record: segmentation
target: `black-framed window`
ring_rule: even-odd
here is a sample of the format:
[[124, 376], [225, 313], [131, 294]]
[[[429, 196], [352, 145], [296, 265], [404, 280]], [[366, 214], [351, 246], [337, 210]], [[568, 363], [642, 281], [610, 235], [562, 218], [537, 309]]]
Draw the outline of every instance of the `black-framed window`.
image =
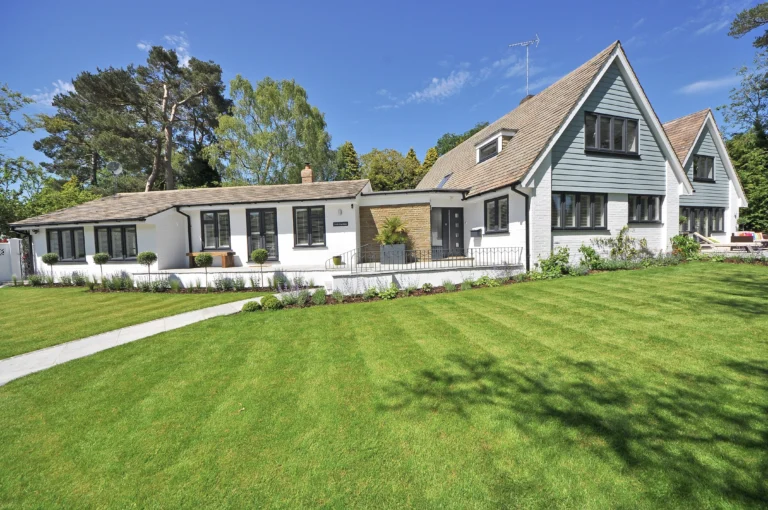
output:
[[714, 157], [701, 155], [693, 155], [693, 175], [694, 181], [707, 182], [715, 182]]
[[697, 232], [706, 236], [712, 233], [725, 233], [724, 221], [725, 213], [725, 208], [680, 207], [680, 215], [685, 218], [681, 225], [681, 231], [686, 233]]
[[504, 232], [508, 232], [509, 226], [509, 201], [508, 196], [504, 196], [484, 201], [485, 233]]
[[203, 250], [213, 250], [231, 247], [230, 234], [231, 232], [229, 211], [201, 211], [202, 247]]
[[663, 201], [663, 196], [651, 195], [628, 195], [628, 222], [637, 223], [661, 223], [661, 208]]
[[121, 226], [95, 227], [94, 231], [96, 250], [97, 253], [108, 253], [111, 260], [126, 260], [136, 258], [138, 252], [137, 245], [137, 236], [135, 224], [130, 226]]
[[273, 208], [271, 209], [250, 209], [246, 211], [246, 215], [248, 236], [248, 256], [250, 261], [250, 254], [257, 249], [265, 249], [268, 253], [268, 260], [278, 260], [277, 210]]
[[478, 160], [479, 163], [494, 157], [498, 154], [498, 140], [494, 140], [484, 145], [478, 149], [479, 153]]
[[585, 112], [585, 151], [593, 151], [633, 155], [637, 155], [639, 151], [638, 128], [639, 124], [638, 120], [589, 112]]
[[310, 207], [293, 207], [294, 229], [294, 243], [296, 247], [325, 246], [325, 211], [324, 206], [314, 206]]
[[46, 233], [47, 245], [47, 253], [58, 253], [60, 261], [72, 261], [85, 260], [86, 253], [85, 249], [84, 228], [70, 228], [66, 229], [47, 229]]
[[556, 192], [552, 194], [552, 230], [566, 229], [577, 230], [601, 230], [607, 228], [607, 194], [583, 193]]

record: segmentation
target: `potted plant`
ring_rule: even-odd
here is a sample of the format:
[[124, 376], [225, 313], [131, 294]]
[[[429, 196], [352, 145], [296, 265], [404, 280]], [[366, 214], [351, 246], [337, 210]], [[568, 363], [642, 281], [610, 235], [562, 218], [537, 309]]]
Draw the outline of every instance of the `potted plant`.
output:
[[332, 261], [333, 259], [333, 264], [336, 266], [340, 266], [342, 263], [342, 257], [339, 255], [335, 256], [333, 256]]
[[378, 235], [373, 239], [380, 244], [380, 260], [381, 264], [404, 264], [406, 259], [405, 254], [408, 237], [408, 231], [406, 226], [402, 220], [398, 217], [385, 218]]
[[268, 251], [265, 249], [257, 249], [252, 251], [251, 256], [251, 260], [255, 263], [259, 264], [260, 268], [260, 284], [263, 288], [263, 266], [264, 262], [268, 259]]

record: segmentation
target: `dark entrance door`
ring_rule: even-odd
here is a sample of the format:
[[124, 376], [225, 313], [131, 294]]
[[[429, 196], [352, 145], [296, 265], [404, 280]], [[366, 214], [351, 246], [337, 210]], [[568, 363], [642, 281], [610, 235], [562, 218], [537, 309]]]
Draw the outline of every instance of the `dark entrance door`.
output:
[[443, 246], [444, 256], [463, 256], [464, 252], [464, 233], [463, 208], [442, 208], [443, 235]]

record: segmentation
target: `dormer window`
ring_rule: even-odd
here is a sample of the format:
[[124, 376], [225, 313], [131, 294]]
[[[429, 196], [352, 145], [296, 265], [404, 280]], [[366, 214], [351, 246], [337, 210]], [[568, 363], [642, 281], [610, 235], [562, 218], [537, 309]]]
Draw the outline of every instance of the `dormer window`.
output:
[[512, 138], [516, 132], [515, 130], [505, 129], [500, 129], [481, 141], [475, 145], [476, 157], [476, 163], [481, 163], [496, 156], [502, 151], [504, 143]]
[[600, 152], [633, 155], [638, 155], [638, 120], [587, 112], [585, 116], [585, 152]]
[[438, 189], [442, 189], [448, 181], [452, 175], [452, 173], [449, 173], [443, 177], [436, 187]]
[[478, 163], [482, 162], [494, 157], [498, 154], [498, 140], [493, 140], [493, 141], [479, 148]]

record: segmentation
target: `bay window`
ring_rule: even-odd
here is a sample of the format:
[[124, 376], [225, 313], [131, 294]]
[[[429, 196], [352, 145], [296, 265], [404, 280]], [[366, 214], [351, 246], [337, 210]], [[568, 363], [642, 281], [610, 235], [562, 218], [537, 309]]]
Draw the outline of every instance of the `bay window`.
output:
[[255, 249], [265, 249], [268, 253], [268, 260], [278, 260], [277, 219], [276, 209], [255, 209], [246, 211], [247, 217], [248, 241], [248, 257]]
[[230, 219], [228, 211], [201, 211], [202, 244], [203, 250], [213, 250], [231, 247], [230, 238]]
[[553, 230], [568, 229], [597, 230], [606, 228], [606, 209], [607, 195], [590, 193], [560, 193], [552, 193], [552, 218], [551, 222]]
[[638, 120], [587, 112], [585, 116], [585, 150], [633, 155], [638, 155]]
[[637, 223], [661, 223], [661, 207], [663, 200], [663, 196], [637, 195], [628, 195], [628, 222]]
[[485, 201], [485, 233], [508, 232], [509, 219], [508, 204], [508, 196], [505, 196]]
[[46, 233], [47, 245], [47, 253], [58, 253], [60, 261], [85, 261], [85, 253], [84, 228], [69, 228], [67, 229], [47, 229]]
[[96, 247], [96, 253], [108, 253], [111, 260], [125, 260], [134, 259], [138, 254], [136, 228], [134, 224], [131, 226], [121, 226], [99, 227], [94, 228]]
[[315, 206], [313, 207], [294, 207], [293, 211], [294, 219], [294, 242], [296, 247], [325, 246], [325, 217], [324, 206]]

